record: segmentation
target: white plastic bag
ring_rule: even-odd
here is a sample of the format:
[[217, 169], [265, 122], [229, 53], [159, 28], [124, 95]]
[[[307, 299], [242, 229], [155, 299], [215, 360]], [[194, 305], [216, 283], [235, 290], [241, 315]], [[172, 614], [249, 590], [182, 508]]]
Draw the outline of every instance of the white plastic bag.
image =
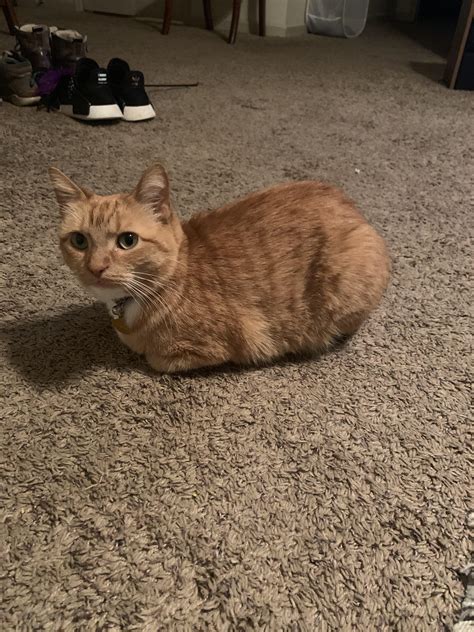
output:
[[361, 34], [366, 24], [369, 2], [369, 0], [308, 0], [306, 10], [306, 23], [309, 32], [313, 33], [346, 38], [356, 37]]

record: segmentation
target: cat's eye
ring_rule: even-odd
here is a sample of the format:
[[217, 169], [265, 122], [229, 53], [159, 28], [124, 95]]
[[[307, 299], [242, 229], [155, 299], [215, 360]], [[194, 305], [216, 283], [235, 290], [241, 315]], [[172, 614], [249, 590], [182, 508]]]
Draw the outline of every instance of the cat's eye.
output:
[[88, 243], [87, 239], [85, 235], [79, 232], [73, 232], [70, 237], [70, 241], [73, 247], [79, 250], [83, 250], [87, 249], [88, 245]]
[[120, 248], [125, 249], [130, 249], [134, 247], [138, 242], [138, 235], [132, 232], [124, 232], [119, 235], [117, 239], [117, 244]]

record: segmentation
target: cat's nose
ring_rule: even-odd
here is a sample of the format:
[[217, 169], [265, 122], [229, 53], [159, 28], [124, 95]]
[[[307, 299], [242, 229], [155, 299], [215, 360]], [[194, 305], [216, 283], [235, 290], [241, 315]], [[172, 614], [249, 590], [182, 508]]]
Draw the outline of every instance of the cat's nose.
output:
[[108, 265], [104, 265], [94, 266], [88, 265], [89, 270], [95, 277], [100, 278], [103, 274], [108, 268]]

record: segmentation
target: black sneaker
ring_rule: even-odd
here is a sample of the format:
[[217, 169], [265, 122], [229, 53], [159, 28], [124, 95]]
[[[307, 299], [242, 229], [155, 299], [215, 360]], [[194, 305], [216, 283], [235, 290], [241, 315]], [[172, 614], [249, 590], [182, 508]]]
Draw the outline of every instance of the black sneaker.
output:
[[132, 122], [147, 120], [155, 117], [156, 113], [151, 103], [145, 90], [143, 73], [135, 70], [131, 71], [127, 62], [118, 58], [114, 58], [109, 63], [107, 69], [108, 80], [113, 94], [121, 110], [125, 120]]
[[105, 69], [101, 69], [95, 61], [89, 58], [82, 58], [77, 63], [74, 75], [62, 77], [49, 102], [49, 108], [57, 109], [75, 118], [85, 120], [99, 120], [122, 119], [122, 113], [112, 93], [107, 80], [107, 73]]

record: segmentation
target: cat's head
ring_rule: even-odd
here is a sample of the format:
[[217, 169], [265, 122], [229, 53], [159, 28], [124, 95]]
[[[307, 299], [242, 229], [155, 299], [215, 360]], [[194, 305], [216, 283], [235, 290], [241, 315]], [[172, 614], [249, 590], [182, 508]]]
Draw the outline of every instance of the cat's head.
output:
[[175, 270], [179, 248], [183, 237], [181, 226], [170, 205], [168, 176], [160, 164], [147, 169], [132, 193], [99, 196], [76, 184], [56, 168], [50, 168], [50, 175], [61, 212], [60, 245], [65, 261], [83, 285], [99, 299], [105, 301], [129, 294], [140, 293], [146, 286], [165, 283]]

